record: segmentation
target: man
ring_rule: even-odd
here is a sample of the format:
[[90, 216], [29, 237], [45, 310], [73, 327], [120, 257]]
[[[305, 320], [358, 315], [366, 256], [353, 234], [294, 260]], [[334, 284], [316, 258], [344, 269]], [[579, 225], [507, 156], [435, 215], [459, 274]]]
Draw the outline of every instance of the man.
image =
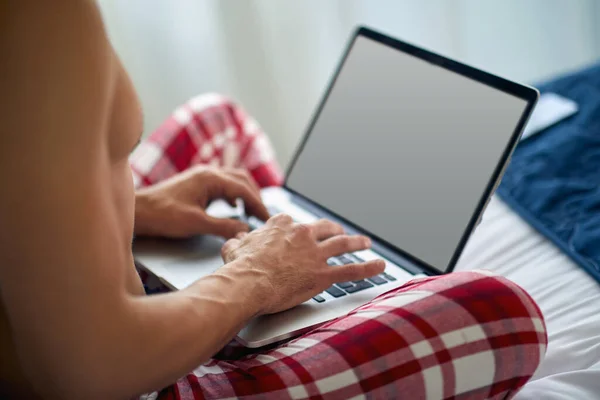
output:
[[[382, 272], [382, 261], [328, 268], [325, 261], [331, 256], [367, 248], [370, 244], [367, 237], [345, 235], [341, 227], [327, 220], [300, 226], [283, 214], [269, 219], [265, 227], [249, 234], [240, 222], [211, 218], [203, 210], [212, 199], [244, 200], [249, 212], [265, 220], [269, 217], [252, 178], [244, 171], [196, 166], [159, 184], [134, 192], [128, 157], [140, 139], [142, 118], [134, 89], [106, 37], [97, 6], [90, 0], [43, 2], [16, 0], [0, 4], [1, 89], [0, 178], [4, 189], [0, 201], [0, 307], [1, 393], [18, 397], [121, 399], [165, 388], [159, 396], [198, 398], [238, 397], [261, 394], [275, 398], [304, 398], [315, 394], [335, 398], [365, 393], [382, 398], [399, 395], [446, 397], [468, 392], [474, 397], [510, 397], [526, 382], [537, 366], [546, 342], [542, 317], [532, 300], [519, 288], [506, 280], [479, 273], [456, 274], [447, 278], [418, 280], [374, 301], [360, 310], [292, 343], [257, 356], [222, 362], [210, 358], [228, 343], [246, 322], [258, 315], [285, 310], [311, 298], [335, 282], [362, 279]], [[174, 293], [146, 296], [131, 254], [131, 239], [134, 234], [179, 237], [212, 232], [230, 239], [222, 249], [225, 266], [185, 290]], [[445, 374], [428, 375], [419, 362], [447, 371], [449, 359], [419, 354], [419, 340], [433, 340], [449, 326], [457, 332], [465, 326], [488, 326], [483, 336], [456, 344], [462, 357], [487, 354], [452, 368], [451, 376], [472, 376], [470, 384], [460, 386]], [[415, 336], [408, 313], [425, 318], [428, 331]], [[399, 308], [415, 287], [432, 295]], [[481, 364], [494, 366], [491, 376], [474, 373]], [[454, 305], [453, 311], [439, 309], [439, 302]], [[486, 303], [477, 300], [485, 292]], [[510, 360], [524, 360], [513, 366]]]

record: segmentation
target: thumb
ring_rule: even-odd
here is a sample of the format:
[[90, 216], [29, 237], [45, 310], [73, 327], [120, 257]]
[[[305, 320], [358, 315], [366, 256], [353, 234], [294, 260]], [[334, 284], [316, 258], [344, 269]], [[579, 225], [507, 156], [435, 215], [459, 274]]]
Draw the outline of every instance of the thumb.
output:
[[227, 239], [233, 238], [242, 232], [248, 232], [249, 228], [248, 225], [236, 219], [224, 218], [217, 218], [204, 214], [203, 219], [204, 231], [207, 233], [223, 237]]

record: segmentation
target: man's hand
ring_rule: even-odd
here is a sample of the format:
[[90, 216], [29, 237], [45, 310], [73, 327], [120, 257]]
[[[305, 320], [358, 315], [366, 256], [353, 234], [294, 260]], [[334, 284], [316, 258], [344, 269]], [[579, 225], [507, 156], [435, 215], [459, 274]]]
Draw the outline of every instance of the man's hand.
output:
[[258, 186], [244, 170], [224, 169], [202, 166], [198, 166], [190, 169], [169, 179], [150, 187], [141, 189], [136, 193], [135, 220], [135, 234], [140, 235], [145, 235], [171, 237], [186, 237], [197, 234], [213, 234], [227, 238], [234, 237], [237, 233], [247, 231], [247, 225], [237, 220], [216, 218], [210, 216], [204, 211], [210, 202], [216, 199], [224, 199], [234, 206], [236, 199], [240, 198], [244, 200], [247, 213], [263, 220], [269, 219], [269, 214], [261, 200]]
[[236, 279], [247, 279], [249, 285], [255, 284], [260, 288], [258, 301], [262, 302], [259, 313], [268, 314], [286, 310], [311, 298], [337, 282], [360, 280], [383, 272], [385, 265], [383, 260], [339, 266], [329, 266], [327, 262], [328, 258], [346, 253], [367, 249], [371, 244], [369, 237], [345, 235], [342, 226], [323, 219], [311, 224], [296, 224], [289, 215], [280, 214], [268, 220], [265, 226], [249, 234], [242, 233], [225, 243], [222, 249], [222, 256], [227, 265], [215, 272]]

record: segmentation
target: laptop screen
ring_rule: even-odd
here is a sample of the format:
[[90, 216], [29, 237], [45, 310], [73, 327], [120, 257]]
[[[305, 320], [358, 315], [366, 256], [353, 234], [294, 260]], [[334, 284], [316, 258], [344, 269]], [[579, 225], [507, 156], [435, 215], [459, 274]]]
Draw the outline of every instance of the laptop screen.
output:
[[442, 273], [446, 271], [508, 143], [528, 105], [527, 101], [369, 38], [358, 35], [299, 155], [288, 175], [286, 186], [410, 255], [423, 261]]

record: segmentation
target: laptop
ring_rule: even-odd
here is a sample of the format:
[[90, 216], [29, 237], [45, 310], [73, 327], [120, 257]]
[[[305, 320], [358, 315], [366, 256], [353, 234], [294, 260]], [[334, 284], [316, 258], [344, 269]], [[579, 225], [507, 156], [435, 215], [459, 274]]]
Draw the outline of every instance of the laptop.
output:
[[[339, 282], [312, 299], [287, 311], [255, 318], [238, 333], [237, 340], [247, 347], [259, 347], [292, 337], [320, 324], [343, 315], [382, 294], [420, 276], [434, 276], [452, 272], [467, 241], [501, 177], [539, 95], [535, 89], [498, 77], [364, 27], [359, 27], [354, 33], [292, 160], [283, 186], [261, 190], [261, 196], [272, 213], [286, 213], [304, 224], [324, 217], [342, 224], [350, 234], [367, 234], [374, 242], [371, 249], [329, 259], [330, 266], [378, 258], [386, 260], [386, 273], [357, 282]], [[173, 289], [182, 289], [223, 265], [220, 249], [225, 240], [212, 236], [199, 236], [185, 240], [136, 239], [133, 249], [137, 264], [146, 268]], [[215, 202], [209, 209], [210, 214], [225, 216], [232, 211], [223, 203]], [[263, 223], [251, 217], [247, 220], [254, 228]]]

